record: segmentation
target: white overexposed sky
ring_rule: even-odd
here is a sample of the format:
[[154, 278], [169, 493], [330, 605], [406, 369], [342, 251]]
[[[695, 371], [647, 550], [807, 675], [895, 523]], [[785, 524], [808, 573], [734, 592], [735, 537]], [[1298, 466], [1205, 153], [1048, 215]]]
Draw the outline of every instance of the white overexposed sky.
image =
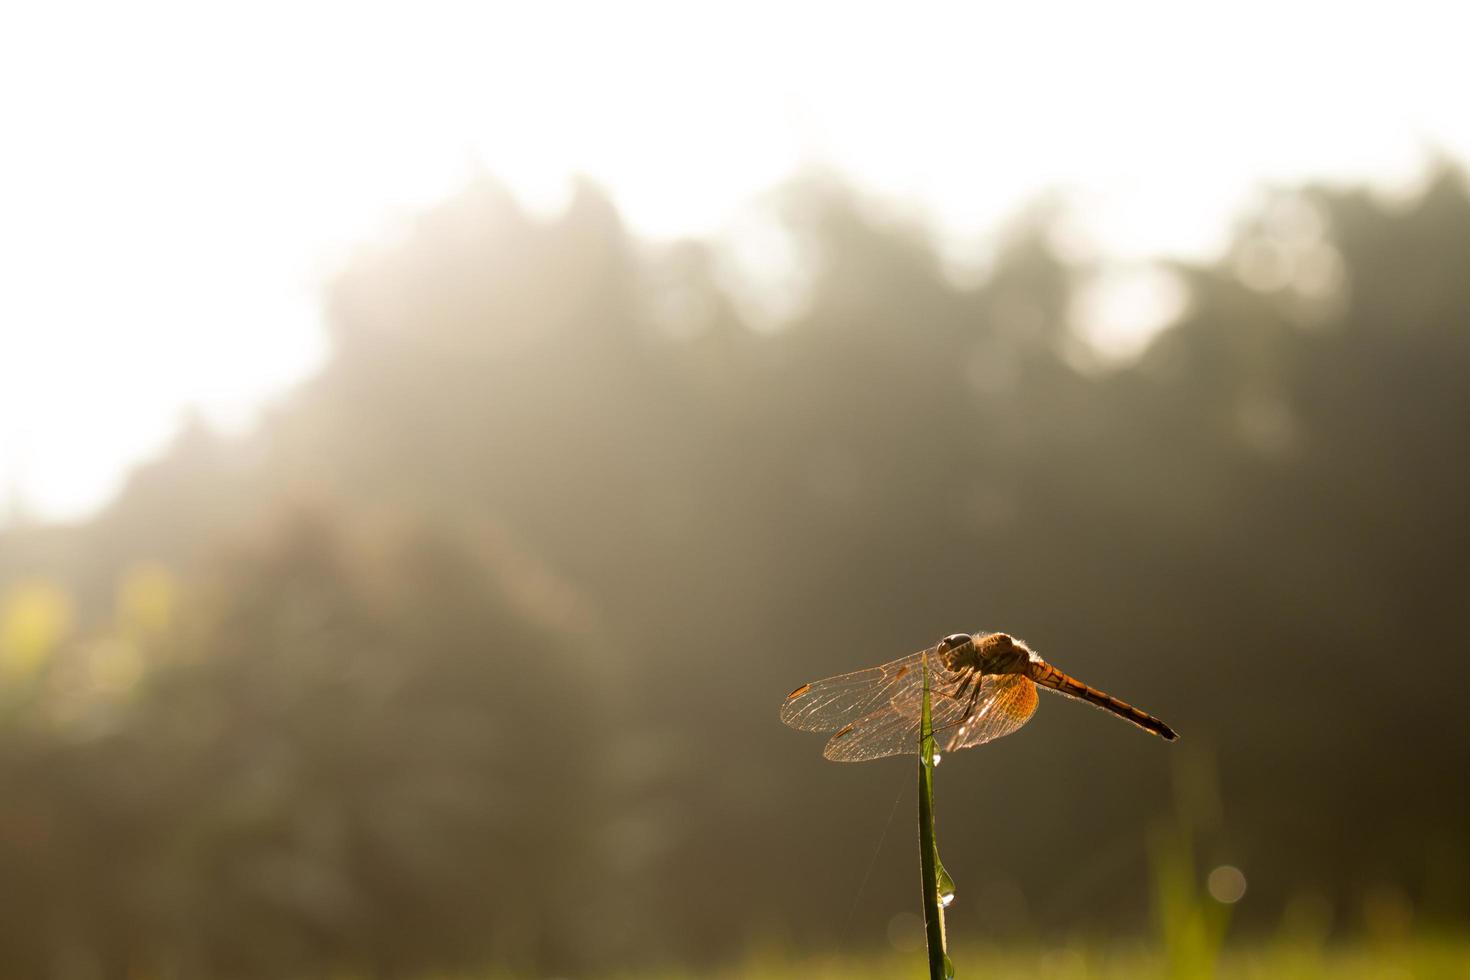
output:
[[[81, 517], [106, 500], [128, 465], [159, 449], [191, 406], [221, 426], [246, 426], [264, 401], [310, 372], [324, 354], [317, 285], [355, 242], [384, 235], [398, 218], [451, 193], [477, 171], [499, 174], [534, 208], [555, 208], [574, 172], [608, 186], [634, 230], [653, 239], [726, 232], [751, 199], [800, 168], [820, 164], [924, 216], [948, 242], [973, 241], [1039, 191], [1061, 187], [1076, 205], [1085, 236], [1124, 268], [1157, 255], [1210, 256], [1261, 182], [1368, 181], [1400, 191], [1422, 174], [1426, 150], [1470, 156], [1469, 72], [1464, 52], [1470, 16], [1459, 3], [948, 3], [449, 3], [129, 4], [10, 0], [0, 12], [0, 480], [47, 518]], [[1144, 307], [1124, 289], [1121, 310]]]

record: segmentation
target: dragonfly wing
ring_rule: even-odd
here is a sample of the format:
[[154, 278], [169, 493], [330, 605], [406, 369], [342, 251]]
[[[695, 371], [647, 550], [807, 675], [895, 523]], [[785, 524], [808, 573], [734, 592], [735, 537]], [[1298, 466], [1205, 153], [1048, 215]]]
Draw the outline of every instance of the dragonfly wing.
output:
[[[846, 725], [830, 738], [823, 751], [824, 757], [832, 761], [845, 762], [859, 762], [895, 755], [917, 753], [920, 733], [920, 700], [902, 698], [893, 700], [882, 708]], [[935, 694], [931, 695], [931, 723], [936, 732], [936, 739], [942, 743], [941, 730], [953, 730], [963, 719], [968, 701]], [[918, 688], [922, 697], [922, 683]]]
[[952, 684], [957, 677], [939, 665], [938, 647], [896, 659], [881, 666], [835, 676], [805, 684], [787, 696], [780, 713], [781, 720], [790, 727], [805, 731], [834, 732], [882, 710], [895, 702], [917, 701], [922, 688], [921, 658], [927, 653], [931, 671], [931, 685], [936, 687], [945, 680]]
[[946, 751], [954, 751], [982, 744], [1012, 733], [1024, 725], [1035, 712], [1038, 702], [1036, 687], [1031, 680], [1021, 675], [984, 675], [973, 711], [956, 726], [946, 745]]

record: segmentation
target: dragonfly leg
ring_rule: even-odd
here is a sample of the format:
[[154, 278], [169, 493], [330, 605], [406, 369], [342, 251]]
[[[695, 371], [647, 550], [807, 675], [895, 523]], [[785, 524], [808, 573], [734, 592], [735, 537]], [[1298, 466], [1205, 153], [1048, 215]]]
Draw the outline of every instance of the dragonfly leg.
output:
[[[975, 680], [976, 676], [974, 672], [968, 672], [952, 691], [940, 691], [941, 694], [956, 701], [963, 699]], [[974, 689], [978, 694], [978, 686]]]
[[932, 728], [933, 733], [937, 734], [957, 728], [964, 723], [965, 719], [962, 718], [943, 725]]
[[936, 734], [964, 726], [973, 713], [981, 692], [980, 671], [969, 670], [952, 690], [942, 690], [937, 692], [957, 702], [968, 699], [968, 704], [958, 720], [932, 728]]
[[964, 711], [959, 719], [933, 729], [936, 734], [965, 726], [971, 719], [974, 714], [981, 692], [981, 686], [978, 682], [980, 675], [975, 671], [966, 676], [954, 693], [945, 694], [957, 701], [965, 697], [968, 690], [968, 702]]

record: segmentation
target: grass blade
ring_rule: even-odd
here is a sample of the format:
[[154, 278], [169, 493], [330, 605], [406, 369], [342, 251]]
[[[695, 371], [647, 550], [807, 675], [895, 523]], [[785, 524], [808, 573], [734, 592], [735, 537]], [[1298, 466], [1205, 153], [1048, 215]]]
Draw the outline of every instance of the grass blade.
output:
[[923, 902], [930, 978], [934, 980], [953, 980], [954, 968], [947, 954], [944, 915], [944, 908], [953, 897], [955, 885], [939, 859], [934, 823], [933, 784], [933, 770], [936, 763], [936, 744], [933, 736], [928, 664], [926, 658], [922, 661], [923, 681], [918, 776], [918, 811]]

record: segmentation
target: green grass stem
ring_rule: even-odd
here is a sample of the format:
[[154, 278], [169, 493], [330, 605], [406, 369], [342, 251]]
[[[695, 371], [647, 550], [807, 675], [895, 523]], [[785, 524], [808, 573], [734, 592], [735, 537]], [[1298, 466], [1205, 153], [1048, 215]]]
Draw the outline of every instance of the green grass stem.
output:
[[930, 688], [928, 666], [926, 657], [922, 664], [923, 680], [918, 775], [918, 815], [923, 903], [930, 979], [935, 980], [953, 980], [954, 968], [947, 954], [944, 916], [944, 907], [954, 894], [954, 885], [939, 859], [935, 830], [933, 794], [933, 772], [936, 761], [936, 746], [932, 729]]

